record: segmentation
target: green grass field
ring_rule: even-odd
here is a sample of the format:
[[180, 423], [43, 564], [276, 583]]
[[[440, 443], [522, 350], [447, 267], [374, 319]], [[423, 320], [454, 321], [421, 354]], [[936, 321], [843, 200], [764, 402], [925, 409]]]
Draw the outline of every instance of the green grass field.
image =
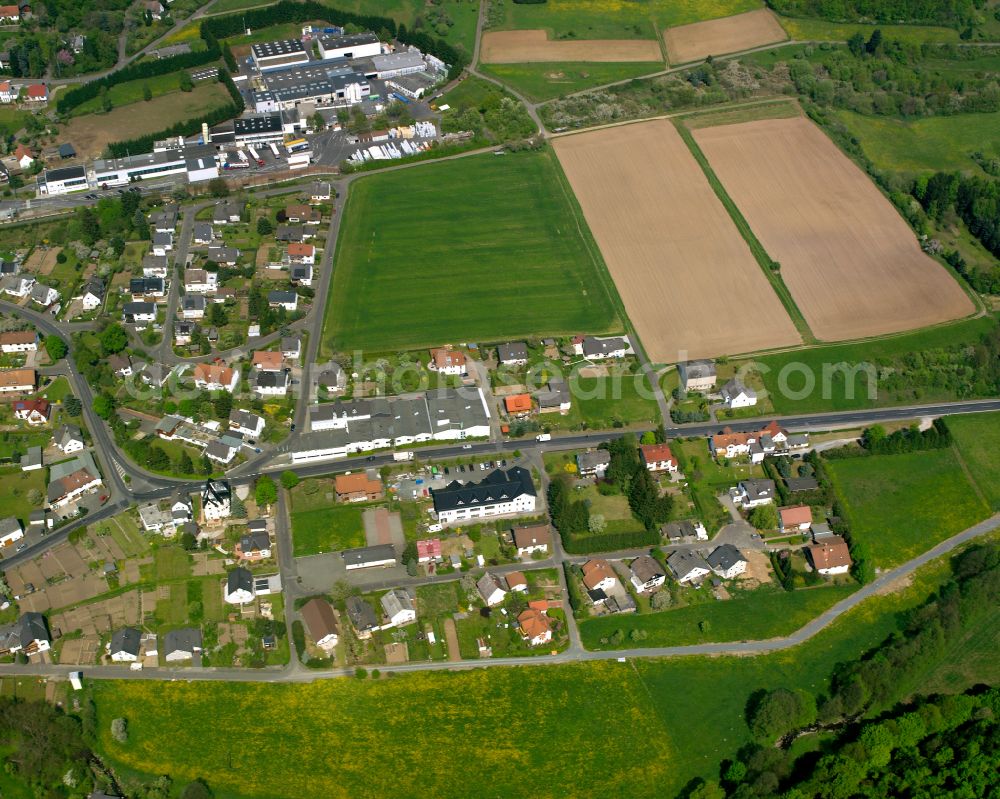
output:
[[3, 483], [5, 489], [0, 496], [0, 518], [14, 516], [21, 520], [22, 524], [27, 528], [28, 517], [32, 511], [36, 509], [37, 504], [30, 502], [28, 498], [29, 492], [36, 490], [44, 498], [46, 491], [46, 469], [41, 469], [24, 472], [18, 467], [0, 470], [0, 479]]
[[[180, 73], [176, 72], [143, 79], [117, 84], [108, 89], [108, 95], [114, 107], [118, 107], [144, 101], [144, 87], [148, 86], [153, 97], [179, 91], [179, 81]], [[90, 113], [95, 113], [101, 111], [101, 99], [97, 97], [87, 101], [74, 109], [71, 115], [78, 116]]]
[[[763, 657], [654, 659], [547, 667], [406, 674], [379, 681], [323, 680], [308, 684], [286, 684], [126, 681], [96, 681], [91, 685], [98, 708], [99, 751], [117, 767], [151, 776], [169, 771], [176, 785], [205, 776], [218, 799], [273, 799], [302, 795], [349, 797], [392, 795], [558, 797], [585, 772], [588, 790], [629, 797], [673, 797], [694, 777], [716, 777], [720, 760], [731, 756], [749, 740], [743, 710], [752, 691], [780, 686], [824, 691], [833, 664], [859, 656], [894, 631], [898, 612], [915, 606], [944, 580], [948, 569], [939, 561], [917, 573], [911, 587], [864, 602], [801, 647]], [[205, 736], [204, 730], [234, 724], [249, 712], [267, 714], [269, 724], [244, 727], [238, 742], [223, 736]], [[484, 706], [503, 714], [504, 734], [485, 742], [467, 731], [481, 722]], [[128, 717], [130, 734], [126, 745], [110, 739], [110, 720], [120, 716]], [[455, 780], [455, 763], [477, 764], [462, 780]], [[610, 717], [623, 734], [607, 734]]]
[[951, 28], [913, 25], [875, 25], [847, 23], [834, 23], [818, 19], [796, 18], [778, 16], [779, 22], [792, 39], [803, 41], [845, 41], [859, 31], [867, 38], [877, 26], [881, 30], [885, 38], [898, 40], [907, 43], [940, 42], [959, 42], [959, 30]]
[[324, 508], [293, 512], [291, 518], [294, 552], [296, 557], [364, 546], [365, 538], [362, 514], [365, 506], [351, 505], [334, 505]]
[[947, 424], [952, 433], [957, 447], [975, 482], [994, 510], [1000, 510], [1000, 460], [997, 456], [997, 452], [1000, 447], [1000, 413], [985, 413], [948, 417]]
[[866, 116], [847, 111], [835, 111], [835, 115], [860, 142], [864, 153], [881, 169], [909, 173], [923, 173], [941, 171], [961, 171], [982, 176], [986, 173], [971, 159], [970, 154], [978, 151], [989, 157], [1000, 157], [1000, 139], [995, 134], [1000, 128], [1000, 112], [980, 114], [961, 114], [906, 121], [893, 118]]
[[613, 63], [589, 62], [548, 62], [546, 63], [496, 64], [482, 65], [481, 71], [502, 81], [516, 91], [533, 101], [540, 102], [600, 85], [650, 74], [664, 69], [664, 62], [635, 62]]
[[[611, 616], [589, 619], [580, 623], [581, 638], [585, 647], [592, 650], [614, 648], [601, 644], [601, 639], [609, 636], [617, 630], [622, 630], [626, 636], [620, 648], [673, 646], [703, 643], [763, 639], [788, 635], [796, 630], [857, 589], [857, 585], [847, 584], [787, 592], [783, 590], [765, 588], [739, 594], [727, 601], [704, 602], [659, 612], [627, 616]], [[632, 630], [646, 631], [647, 639], [633, 641], [628, 637]], [[707, 632], [702, 632], [700, 626], [705, 621], [708, 625]]]
[[12, 136], [23, 127], [30, 116], [30, 112], [26, 112], [11, 108], [0, 108], [0, 132], [5, 136]]
[[828, 465], [835, 487], [850, 520], [852, 537], [868, 544], [875, 566], [886, 568], [905, 561], [932, 547], [939, 542], [987, 517], [990, 511], [969, 481], [953, 449], [944, 449], [895, 455], [887, 455], [830, 461]]
[[507, 337], [621, 330], [608, 274], [553, 156], [548, 150], [499, 156], [487, 155], [367, 177], [356, 182], [351, 188], [337, 250], [335, 272], [324, 323], [323, 348], [326, 353], [354, 350], [383, 351], [431, 346], [449, 342], [502, 340]]
[[[763, 379], [777, 415], [786, 414], [849, 410], [891, 405], [913, 400], [907, 396], [898, 397], [876, 385], [874, 395], [869, 397], [867, 373], [860, 371], [851, 373], [852, 380], [848, 383], [843, 370], [831, 368], [843, 363], [853, 368], [856, 364], [901, 358], [908, 354], [941, 347], [977, 343], [996, 323], [992, 316], [978, 318], [913, 333], [870, 341], [808, 348], [754, 358], [763, 373]], [[957, 398], [947, 392], [927, 385], [922, 388], [921, 402], [928, 402]], [[825, 365], [832, 378], [823, 381]], [[812, 375], [812, 389], [807, 392], [810, 382], [803, 374]]]
[[645, 2], [623, 2], [619, 0], [551, 0], [542, 4], [526, 4], [508, 3], [505, 23], [499, 27], [510, 29], [547, 29], [553, 37], [582, 39], [623, 38], [657, 38], [668, 27], [738, 14], [764, 7], [759, 0], [649, 0]]

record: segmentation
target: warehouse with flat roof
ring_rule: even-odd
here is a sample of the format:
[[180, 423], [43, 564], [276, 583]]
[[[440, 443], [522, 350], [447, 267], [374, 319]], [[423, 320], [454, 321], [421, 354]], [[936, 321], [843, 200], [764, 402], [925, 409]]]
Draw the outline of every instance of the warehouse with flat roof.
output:
[[309, 59], [309, 55], [301, 41], [297, 39], [281, 40], [254, 44], [251, 48], [251, 53], [254, 63], [261, 72], [307, 63]]

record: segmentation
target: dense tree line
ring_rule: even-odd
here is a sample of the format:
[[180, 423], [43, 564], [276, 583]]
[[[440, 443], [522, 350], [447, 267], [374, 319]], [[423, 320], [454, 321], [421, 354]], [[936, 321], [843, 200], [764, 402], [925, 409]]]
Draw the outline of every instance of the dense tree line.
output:
[[[952, 559], [952, 578], [923, 605], [901, 615], [899, 631], [858, 659], [835, 667], [829, 692], [822, 696], [784, 688], [754, 692], [746, 706], [746, 720], [754, 741], [741, 749], [735, 759], [721, 763], [720, 780], [690, 786], [687, 797], [749, 799], [780, 796], [790, 799], [849, 799], [853, 797], [990, 796], [999, 788], [997, 764], [1000, 696], [996, 688], [974, 690], [963, 695], [918, 700], [915, 704], [895, 706], [918, 688], [926, 673], [964, 641], [969, 631], [986, 622], [1000, 595], [1000, 545], [992, 543], [971, 548]], [[799, 731], [837, 730], [837, 739], [821, 753], [796, 759], [789, 748]]]
[[930, 23], [951, 26], [966, 24], [974, 15], [976, 4], [971, 0], [768, 0], [768, 4], [777, 12], [792, 16], [815, 17], [838, 22], [905, 22]]
[[860, 440], [860, 446], [847, 446], [829, 450], [823, 454], [828, 459], [840, 459], [862, 457], [873, 455], [887, 455], [946, 448], [952, 445], [953, 439], [945, 418], [938, 418], [925, 430], [920, 430], [916, 424], [887, 434], [883, 425], [874, 425], [864, 430]]

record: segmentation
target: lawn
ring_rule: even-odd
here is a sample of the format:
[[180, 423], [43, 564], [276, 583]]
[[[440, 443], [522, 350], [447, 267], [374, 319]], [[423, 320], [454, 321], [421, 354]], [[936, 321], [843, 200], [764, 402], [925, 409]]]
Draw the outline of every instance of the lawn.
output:
[[1000, 112], [977, 114], [960, 114], [912, 120], [866, 116], [847, 111], [836, 111], [835, 115], [860, 142], [864, 152], [880, 169], [909, 173], [927, 173], [939, 171], [959, 171], [984, 176], [983, 170], [970, 158], [971, 154], [978, 151], [989, 157], [1000, 157], [1000, 140], [995, 135], [1000, 126]]
[[[907, 334], [863, 342], [807, 348], [755, 358], [776, 413], [780, 415], [791, 414], [851, 410], [890, 405], [913, 401], [928, 402], [958, 398], [946, 390], [936, 389], [930, 385], [921, 387], [919, 398], [908, 392], [899, 394], [885, 390], [876, 381], [870, 394], [868, 372], [860, 370], [848, 372], [850, 383], [839, 365], [845, 365], [851, 370], [859, 364], [870, 363], [892, 366], [906, 356], [936, 348], [977, 343], [996, 324], [995, 317], [986, 316]], [[829, 378], [824, 379], [824, 368]]]
[[929, 549], [939, 542], [989, 516], [989, 509], [970, 483], [953, 448], [895, 455], [887, 455], [828, 461], [829, 470], [851, 526], [851, 533], [855, 540], [867, 543], [876, 566], [886, 568], [903, 562]]
[[834, 23], [819, 19], [795, 18], [778, 16], [779, 22], [792, 39], [803, 41], [845, 41], [859, 31], [868, 39], [875, 28], [879, 28], [885, 38], [898, 40], [907, 43], [940, 42], [956, 42], [960, 39], [958, 30], [943, 27], [912, 25], [871, 25], [856, 23]]
[[11, 469], [0, 469], [0, 479], [4, 484], [4, 490], [0, 495], [0, 518], [14, 516], [21, 520], [23, 525], [27, 530], [29, 514], [39, 507], [41, 503], [35, 503], [29, 502], [28, 495], [32, 490], [38, 491], [43, 501], [46, 493], [46, 469], [41, 469], [24, 472], [18, 466]]
[[68, 380], [64, 377], [60, 376], [53, 381], [49, 386], [38, 394], [44, 397], [53, 403], [60, 402], [72, 393]]
[[952, 433], [960, 455], [969, 469], [973, 479], [994, 510], [1000, 510], [1000, 459], [997, 454], [1000, 443], [1000, 413], [988, 413], [948, 417], [947, 424]]
[[191, 559], [187, 552], [179, 546], [159, 546], [154, 552], [153, 577], [156, 582], [181, 579], [191, 575]]
[[[322, 795], [331, 798], [393, 795], [559, 797], [585, 773], [589, 790], [616, 796], [643, 797], [674, 796], [695, 777], [717, 778], [720, 759], [731, 757], [749, 740], [743, 712], [749, 695], [760, 688], [787, 687], [823, 691], [834, 663], [857, 657], [896, 629], [898, 613], [921, 602], [946, 576], [946, 568], [939, 562], [919, 572], [910, 588], [870, 599], [802, 646], [769, 656], [635, 660], [629, 663], [599, 662], [551, 667], [406, 674], [380, 681], [322, 680], [307, 684], [276, 684], [204, 682], [96, 681], [91, 685], [98, 708], [99, 751], [115, 766], [150, 775], [168, 772], [179, 785], [206, 775], [217, 798], [248, 799]], [[224, 736], [205, 736], [204, 729], [229, 728], [250, 710], [268, 713], [269, 725], [244, 728], [238, 746]], [[486, 745], [467, 731], [482, 722], [483, 708], [492, 708], [504, 721], [505, 732]], [[127, 744], [118, 744], [110, 737], [110, 719], [127, 716], [130, 732]], [[474, 762], [477, 766], [463, 780], [455, 780], [454, 763]], [[627, 734], [608, 734], [608, 717]], [[426, 752], [448, 752], [448, 758], [428, 758]]]
[[605, 428], [613, 426], [616, 421], [626, 425], [643, 424], [652, 430], [660, 421], [659, 408], [654, 398], [648, 379], [641, 373], [623, 373], [602, 378], [572, 377], [570, 383], [574, 401], [570, 416], [579, 418], [591, 428]]
[[621, 38], [657, 38], [666, 27], [686, 24], [703, 20], [734, 15], [764, 7], [760, 0], [650, 0], [640, 3], [623, 3], [618, 0], [551, 0], [543, 4], [506, 3], [507, 13], [505, 23], [498, 27], [510, 29], [547, 29], [554, 38], [592, 39]]
[[594, 333], [622, 330], [616, 310], [618, 299], [595, 245], [550, 150], [496, 156], [485, 155], [367, 177], [352, 184], [336, 254], [336, 267], [324, 324], [323, 352], [382, 351], [420, 348], [450, 342], [491, 341], [520, 336], [562, 335], [583, 330]]
[[532, 101], [540, 102], [600, 85], [650, 74], [664, 69], [664, 62], [629, 62], [615, 63], [593, 62], [547, 62], [545, 63], [493, 64], [484, 65], [480, 68], [483, 73], [492, 75]]
[[104, 526], [109, 530], [110, 534], [122, 549], [127, 557], [139, 557], [145, 554], [149, 548], [149, 544], [147, 540], [139, 530], [138, 526], [132, 517], [126, 513], [111, 518]]
[[295, 557], [365, 546], [365, 537], [362, 515], [366, 505], [347, 504], [292, 512], [291, 521]]
[[[801, 627], [839, 601], [854, 592], [859, 586], [852, 584], [788, 591], [775, 588], [765, 588], [738, 593], [731, 600], [704, 602], [659, 612], [629, 616], [609, 616], [585, 620], [580, 623], [581, 639], [587, 649], [615, 648], [600, 641], [620, 629], [625, 633], [622, 648], [673, 646], [703, 643], [763, 639], [788, 635]], [[629, 636], [632, 630], [645, 631], [649, 636], [634, 642]], [[703, 632], [700, 626], [707, 622], [708, 628]]]
[[0, 132], [5, 137], [12, 136], [24, 127], [28, 118], [31, 116], [30, 112], [26, 112], [11, 108], [0, 108]]

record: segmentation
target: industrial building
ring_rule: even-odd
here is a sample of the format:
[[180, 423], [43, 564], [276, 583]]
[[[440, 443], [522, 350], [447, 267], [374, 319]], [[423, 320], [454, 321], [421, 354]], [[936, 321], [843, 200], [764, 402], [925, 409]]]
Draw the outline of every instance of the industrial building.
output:
[[276, 112], [264, 114], [258, 114], [233, 120], [234, 134], [236, 143], [245, 143], [249, 144], [262, 143], [273, 141], [281, 141], [284, 133], [281, 113]]
[[259, 113], [273, 112], [291, 109], [304, 102], [320, 105], [353, 105], [361, 102], [372, 93], [367, 77], [346, 65], [333, 65], [317, 62], [306, 66], [280, 70], [268, 73], [262, 76], [265, 87], [263, 91], [252, 91], [253, 109]]
[[66, 194], [75, 191], [85, 190], [89, 188], [86, 170], [84, 166], [72, 166], [45, 171], [37, 178], [37, 194], [51, 196]]
[[336, 59], [355, 59], [380, 55], [382, 51], [378, 37], [371, 31], [357, 34], [335, 35], [321, 35], [318, 40], [320, 56], [325, 60]]
[[258, 70], [264, 72], [309, 62], [309, 55], [301, 41], [297, 39], [288, 39], [286, 40], [274, 41], [254, 44], [251, 48], [251, 55]]

